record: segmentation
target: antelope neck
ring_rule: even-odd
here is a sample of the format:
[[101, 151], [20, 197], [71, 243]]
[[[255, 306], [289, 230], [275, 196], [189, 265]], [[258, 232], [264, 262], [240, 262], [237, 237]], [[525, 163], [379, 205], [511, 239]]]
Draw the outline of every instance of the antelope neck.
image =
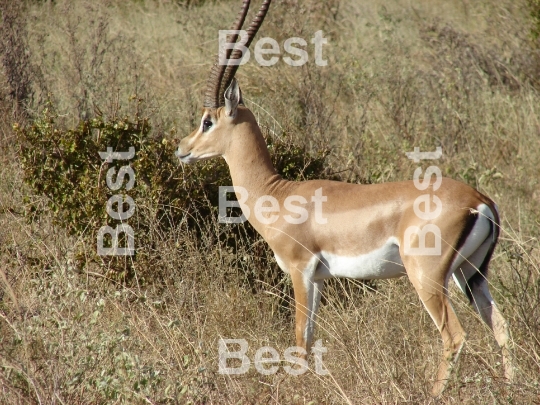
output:
[[283, 193], [285, 188], [291, 183], [283, 179], [277, 172], [273, 165], [265, 142], [261, 132], [253, 117], [253, 122], [249, 119], [236, 126], [236, 133], [233, 139], [234, 146], [233, 150], [223, 155], [229, 167], [234, 186], [240, 186], [246, 189], [249, 193], [247, 205], [252, 207], [257, 199], [264, 195], [268, 195], [273, 196], [279, 199]]

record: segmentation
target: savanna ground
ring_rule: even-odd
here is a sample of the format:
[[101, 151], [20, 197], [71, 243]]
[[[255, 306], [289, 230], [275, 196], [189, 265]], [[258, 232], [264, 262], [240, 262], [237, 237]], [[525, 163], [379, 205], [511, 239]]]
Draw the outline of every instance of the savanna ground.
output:
[[[217, 45], [217, 30], [228, 28], [237, 12], [239, 1], [177, 3], [170, 1], [60, 0], [17, 2], [2, 0], [2, 71], [0, 81], [0, 402], [4, 404], [153, 403], [234, 404], [514, 403], [540, 403], [540, 207], [540, 60], [538, 34], [539, 3], [516, 1], [275, 1], [259, 34], [282, 42], [293, 35], [308, 40], [320, 29], [328, 39], [323, 55], [329, 62], [324, 68], [313, 64], [313, 48], [308, 48], [310, 61], [302, 67], [292, 67], [280, 61], [272, 67], [261, 67], [252, 60], [239, 69], [238, 76], [246, 103], [257, 116], [272, 147], [282, 171], [294, 178], [321, 177], [373, 183], [410, 179], [417, 165], [404, 156], [416, 146], [425, 152], [441, 145], [444, 156], [436, 162], [445, 175], [472, 185], [497, 201], [502, 217], [501, 239], [491, 264], [491, 289], [511, 328], [517, 374], [512, 385], [502, 379], [501, 356], [493, 337], [451, 282], [450, 295], [469, 338], [445, 394], [436, 401], [428, 395], [442, 348], [439, 334], [406, 278], [368, 283], [332, 282], [324, 296], [316, 336], [328, 350], [323, 359], [331, 374], [323, 377], [311, 371], [297, 378], [281, 370], [266, 377], [252, 367], [246, 375], [230, 376], [218, 374], [218, 338], [247, 339], [250, 360], [261, 346], [272, 346], [281, 353], [295, 342], [289, 279], [280, 273], [264, 242], [247, 226], [218, 224], [214, 198], [217, 185], [230, 185], [223, 162], [201, 163], [192, 168], [179, 167], [171, 154], [175, 143], [198, 125], [203, 88]], [[117, 123], [141, 119], [151, 127], [134, 162], [136, 215], [127, 222], [136, 229], [137, 256], [131, 261], [109, 260], [96, 256], [96, 229], [108, 223], [105, 207], [108, 196], [98, 166], [88, 165], [78, 179], [96, 179], [87, 183], [71, 179], [80, 155], [90, 161], [80, 143], [61, 144], [80, 121], [97, 118], [107, 122], [114, 136]], [[143, 149], [152, 155], [161, 144], [160, 166], [142, 162]], [[49, 121], [40, 121], [45, 107], [54, 112]], [[96, 200], [93, 208], [77, 209], [78, 204]], [[295, 169], [306, 155], [309, 170]], [[32, 139], [25, 128], [44, 129]], [[46, 145], [47, 135], [57, 140], [54, 148]], [[56, 172], [39, 172], [52, 162]]]

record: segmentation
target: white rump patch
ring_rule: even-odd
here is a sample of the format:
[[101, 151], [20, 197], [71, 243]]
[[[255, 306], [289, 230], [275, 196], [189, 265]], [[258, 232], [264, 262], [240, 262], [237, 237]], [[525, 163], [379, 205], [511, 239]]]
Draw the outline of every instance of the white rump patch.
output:
[[451, 273], [455, 281], [465, 294], [466, 282], [476, 273], [483, 262], [488, 251], [491, 245], [494, 241], [488, 238], [491, 230], [491, 226], [490, 222], [494, 221], [494, 216], [490, 208], [485, 204], [480, 204], [474, 212], [478, 214], [478, 219], [466, 239], [453, 262], [451, 268]]

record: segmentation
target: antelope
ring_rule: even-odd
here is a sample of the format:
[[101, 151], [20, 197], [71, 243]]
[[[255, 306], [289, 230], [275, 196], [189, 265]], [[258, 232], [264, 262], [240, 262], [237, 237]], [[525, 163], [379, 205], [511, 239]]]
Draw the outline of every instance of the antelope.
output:
[[[283, 179], [274, 168], [260, 128], [254, 115], [243, 103], [241, 90], [234, 76], [239, 64], [230, 62], [242, 57], [237, 41], [238, 35], [232, 35], [228, 42], [237, 44], [231, 49], [221, 50], [211, 70], [206, 88], [202, 117], [198, 128], [181, 140], [176, 154], [183, 163], [188, 164], [205, 159], [223, 157], [228, 165], [238, 200], [242, 200], [243, 212], [255, 212], [260, 215], [250, 215], [248, 220], [269, 245], [280, 268], [291, 276], [294, 292], [296, 345], [304, 350], [304, 360], [312, 345], [316, 315], [326, 279], [340, 277], [365, 280], [394, 278], [407, 275], [425, 308], [441, 334], [443, 346], [442, 357], [432, 390], [433, 396], [439, 396], [445, 387], [467, 337], [452, 307], [447, 290], [450, 275], [469, 299], [472, 306], [492, 331], [502, 351], [505, 378], [510, 380], [513, 376], [508, 325], [489, 292], [487, 278], [488, 268], [499, 234], [499, 215], [496, 204], [489, 198], [467, 185], [449, 178], [442, 178], [432, 166], [421, 182], [415, 174], [415, 180], [366, 185], [324, 180], [294, 182]], [[249, 27], [244, 46], [248, 47], [262, 23], [270, 5], [270, 0], [265, 0]], [[289, 207], [303, 209], [303, 221], [289, 221], [285, 215], [276, 215], [283, 206]], [[248, 0], [244, 2], [231, 30], [241, 30], [249, 7]], [[421, 252], [421, 246], [440, 246], [437, 254]], [[260, 205], [261, 198], [265, 201], [277, 201], [279, 205]], [[426, 210], [420, 211], [419, 197]]]

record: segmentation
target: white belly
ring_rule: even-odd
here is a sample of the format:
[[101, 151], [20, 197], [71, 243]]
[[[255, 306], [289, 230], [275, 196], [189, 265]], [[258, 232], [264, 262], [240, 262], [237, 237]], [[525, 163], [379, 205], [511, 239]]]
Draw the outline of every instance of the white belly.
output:
[[399, 247], [397, 239], [392, 237], [380, 248], [368, 253], [356, 256], [345, 256], [323, 251], [320, 254], [320, 260], [314, 276], [315, 279], [323, 279], [335, 277], [351, 278], [356, 279], [381, 279], [399, 277], [405, 275], [405, 269], [402, 263], [399, 251]]

